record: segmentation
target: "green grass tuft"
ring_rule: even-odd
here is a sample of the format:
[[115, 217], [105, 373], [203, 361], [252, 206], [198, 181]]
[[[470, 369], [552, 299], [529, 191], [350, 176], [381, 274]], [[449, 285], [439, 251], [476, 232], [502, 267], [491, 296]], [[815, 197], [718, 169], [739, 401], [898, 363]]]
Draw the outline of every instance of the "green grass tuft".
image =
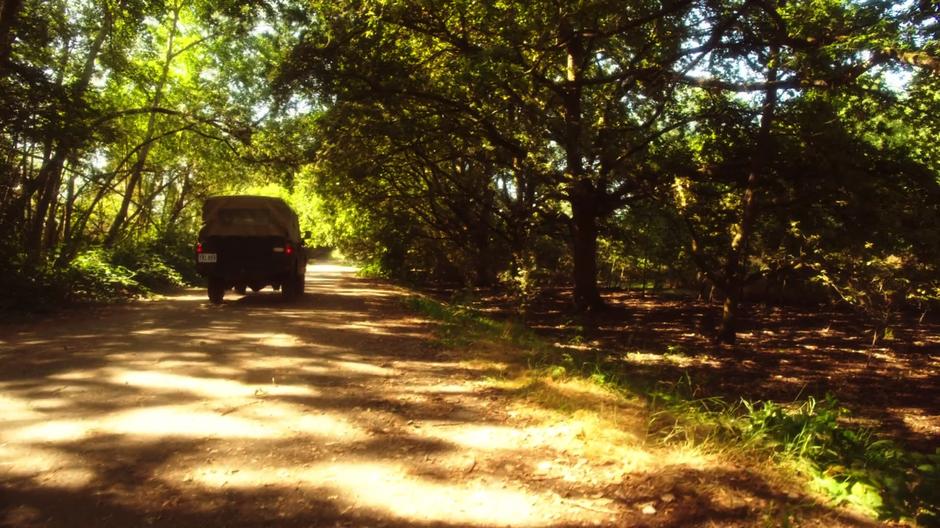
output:
[[838, 504], [851, 504], [882, 520], [914, 520], [922, 526], [935, 526], [940, 520], [940, 449], [931, 454], [907, 451], [891, 440], [880, 439], [869, 429], [848, 426], [843, 422], [848, 413], [831, 395], [819, 400], [811, 396], [787, 406], [770, 401], [739, 401], [731, 404], [717, 397], [696, 398], [690, 379], [686, 378], [666, 389], [654, 390], [654, 419], [661, 422], [659, 429], [667, 441], [678, 437], [694, 442], [715, 442], [741, 450], [765, 453], [780, 463], [792, 465], [808, 476], [816, 489], [828, 495]]

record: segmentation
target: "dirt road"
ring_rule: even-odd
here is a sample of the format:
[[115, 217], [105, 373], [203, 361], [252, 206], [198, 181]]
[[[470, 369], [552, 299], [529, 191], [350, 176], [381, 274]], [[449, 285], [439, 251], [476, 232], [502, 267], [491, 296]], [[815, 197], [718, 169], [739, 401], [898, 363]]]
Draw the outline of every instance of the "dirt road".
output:
[[357, 279], [351, 269], [321, 264], [308, 270], [306, 297], [288, 304], [272, 291], [229, 297], [222, 306], [209, 305], [200, 289], [164, 299], [63, 315], [36, 323], [0, 327], [0, 524], [15, 526], [580, 526], [752, 525], [799, 510], [822, 526], [866, 524], [822, 507], [803, 496], [787, 495], [743, 468], [721, 467], [687, 453], [656, 453], [642, 447], [641, 439], [605, 456], [588, 456], [576, 447], [585, 433], [565, 421], [537, 420], [516, 411], [504, 396], [481, 383], [483, 372], [433, 343], [430, 324], [409, 313], [400, 301], [402, 293], [383, 283]]

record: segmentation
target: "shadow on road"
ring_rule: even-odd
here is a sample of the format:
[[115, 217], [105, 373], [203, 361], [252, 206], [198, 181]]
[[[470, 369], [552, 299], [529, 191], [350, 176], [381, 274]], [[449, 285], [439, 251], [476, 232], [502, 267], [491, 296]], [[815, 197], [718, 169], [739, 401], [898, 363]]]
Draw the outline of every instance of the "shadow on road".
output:
[[[12, 526], [536, 526], [717, 524], [750, 526], [767, 515], [787, 516], [795, 507], [835, 525], [863, 525], [861, 521], [825, 509], [808, 499], [782, 496], [754, 473], [720, 468], [634, 446], [635, 460], [607, 460], [600, 469], [575, 448], [580, 433], [563, 424], [516, 420], [505, 399], [476, 383], [487, 371], [436, 345], [430, 324], [404, 309], [400, 292], [384, 283], [356, 278], [352, 270], [334, 266], [312, 266], [307, 275], [307, 296], [290, 303], [271, 290], [240, 296], [230, 293], [222, 306], [208, 304], [203, 291], [193, 290], [164, 300], [138, 303], [0, 329], [0, 522]], [[754, 504], [767, 505], [765, 515]]]

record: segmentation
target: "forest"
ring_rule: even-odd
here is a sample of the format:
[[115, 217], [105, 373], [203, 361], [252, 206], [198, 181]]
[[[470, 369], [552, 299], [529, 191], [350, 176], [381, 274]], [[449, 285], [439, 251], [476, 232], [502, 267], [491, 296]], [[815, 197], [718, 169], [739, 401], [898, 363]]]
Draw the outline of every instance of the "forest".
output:
[[742, 299], [829, 301], [848, 304], [869, 316], [883, 335], [899, 310], [927, 311], [940, 297], [940, 208], [936, 138], [938, 109], [937, 8], [932, 2], [770, 2], [766, 1], [588, 2], [569, 5], [252, 2], [95, 2], [4, 0], [0, 39], [3, 92], [1, 204], [4, 305], [110, 294], [192, 279], [191, 254], [201, 200], [212, 194], [260, 191], [286, 196], [300, 211], [316, 245], [334, 247], [377, 273], [417, 281], [503, 288], [523, 304], [547, 285], [570, 285], [572, 309], [586, 312], [603, 307], [602, 286], [700, 290], [724, 305], [715, 338], [731, 344]]
[[[887, 341], [934, 359], [940, 282], [940, 5], [930, 0], [659, 0], [499, 1], [361, 0], [1, 0], [0, 34], [0, 314], [50, 312], [65, 306], [111, 302], [200, 283], [193, 257], [201, 205], [208, 196], [242, 193], [281, 196], [298, 212], [308, 246], [359, 264], [361, 275], [399, 282], [446, 300], [469, 299], [501, 317], [546, 326], [568, 323], [570, 344], [621, 340], [627, 331], [602, 332], [598, 327], [642, 312], [631, 300], [673, 300], [702, 308], [699, 315], [656, 315], [689, 328], [648, 338], [676, 350], [701, 346], [720, 357], [739, 358], [741, 337], [770, 329], [770, 313], [837, 313], [850, 319], [856, 349], [873, 350]], [[702, 336], [694, 345], [679, 344], [684, 331]]]

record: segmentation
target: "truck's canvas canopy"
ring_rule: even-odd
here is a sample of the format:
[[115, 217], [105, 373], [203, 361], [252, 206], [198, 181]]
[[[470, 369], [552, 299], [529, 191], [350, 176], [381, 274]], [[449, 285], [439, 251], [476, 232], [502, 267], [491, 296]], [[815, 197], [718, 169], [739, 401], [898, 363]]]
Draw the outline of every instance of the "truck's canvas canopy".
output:
[[286, 202], [279, 198], [259, 196], [215, 196], [207, 199], [203, 207], [203, 225], [200, 231], [200, 237], [217, 236], [282, 236], [294, 241], [300, 241], [298, 218]]

